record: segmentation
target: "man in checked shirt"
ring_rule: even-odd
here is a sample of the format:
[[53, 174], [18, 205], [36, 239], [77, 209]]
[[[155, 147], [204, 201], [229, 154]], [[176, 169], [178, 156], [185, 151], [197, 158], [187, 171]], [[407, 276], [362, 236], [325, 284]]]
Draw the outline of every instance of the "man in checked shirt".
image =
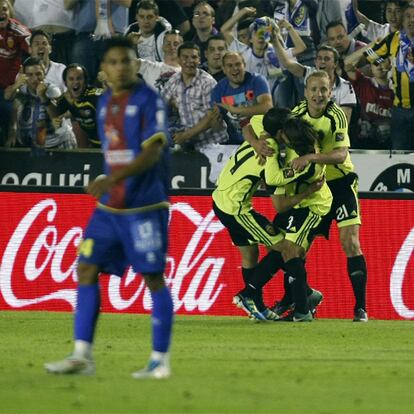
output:
[[184, 42], [178, 49], [178, 61], [181, 67], [181, 72], [172, 76], [166, 84], [162, 92], [162, 96], [170, 105], [175, 106], [178, 111], [182, 130], [173, 134], [173, 139], [175, 143], [187, 149], [191, 148], [199, 151], [205, 149], [214, 144], [223, 143], [228, 140], [226, 129], [217, 107], [211, 109], [211, 92], [217, 83], [212, 76], [198, 67], [200, 64], [200, 49], [194, 42]]

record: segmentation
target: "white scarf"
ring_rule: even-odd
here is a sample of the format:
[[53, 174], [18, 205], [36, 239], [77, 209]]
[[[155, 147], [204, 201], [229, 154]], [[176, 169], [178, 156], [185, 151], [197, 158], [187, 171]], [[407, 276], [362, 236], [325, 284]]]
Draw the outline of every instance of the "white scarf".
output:
[[97, 40], [102, 39], [109, 38], [113, 36], [115, 32], [112, 24], [111, 9], [111, 0], [96, 0], [96, 27], [94, 33], [94, 39]]

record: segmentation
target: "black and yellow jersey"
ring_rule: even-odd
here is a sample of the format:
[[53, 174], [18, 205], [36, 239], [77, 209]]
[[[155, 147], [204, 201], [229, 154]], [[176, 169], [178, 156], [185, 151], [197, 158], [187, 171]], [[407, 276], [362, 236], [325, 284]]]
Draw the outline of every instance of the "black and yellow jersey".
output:
[[[311, 163], [302, 171], [295, 171], [290, 166], [291, 161], [299, 156], [294, 150], [288, 147], [284, 147], [284, 156], [281, 158], [281, 149], [278, 143], [273, 139], [267, 139], [267, 143], [274, 151], [274, 156], [266, 158], [264, 177], [267, 189], [270, 194], [292, 196], [300, 194], [306, 190], [309, 185], [321, 179], [325, 176], [326, 167], [322, 164], [315, 164]], [[332, 201], [332, 194], [326, 182], [320, 189], [298, 203], [294, 208], [303, 208], [307, 207], [316, 214], [323, 216], [327, 214], [330, 210]], [[258, 137], [263, 133], [263, 128], [262, 124], [263, 116], [259, 115], [252, 118], [250, 124]]]
[[264, 176], [264, 164], [260, 166], [254, 150], [248, 142], [243, 142], [238, 148], [234, 155], [230, 157], [220, 174], [217, 182], [217, 186], [212, 195], [214, 201], [218, 208], [227, 214], [234, 215], [247, 214], [252, 208], [251, 199], [259, 186]]
[[[284, 194], [291, 196], [303, 192], [310, 184], [324, 176], [325, 165], [311, 164], [300, 172], [293, 171], [289, 166], [289, 162], [299, 156], [292, 150], [287, 148], [285, 152], [286, 157], [281, 157], [281, 152], [278, 144], [273, 138], [267, 138], [268, 145], [273, 148], [275, 152], [273, 156], [267, 157], [265, 165], [261, 165], [252, 146], [246, 142], [240, 145], [236, 152], [228, 161], [219, 176], [217, 186], [212, 195], [214, 201], [218, 208], [227, 214], [234, 215], [247, 214], [252, 208], [252, 197], [263, 180], [270, 194]], [[328, 213], [331, 205], [332, 196], [326, 182], [320, 190], [314, 193], [295, 207], [308, 207], [317, 214], [324, 215]], [[250, 123], [258, 137], [263, 133], [262, 120], [264, 116], [259, 115], [252, 118]]]
[[[394, 94], [394, 100], [393, 105], [397, 107], [408, 108], [414, 108], [414, 82], [410, 82], [409, 76], [407, 72], [402, 72], [398, 71], [396, 64], [392, 63], [392, 78]], [[397, 31], [388, 35], [374, 45], [371, 50], [368, 49], [365, 53], [369, 62], [373, 62], [379, 57], [390, 57], [392, 62], [394, 62], [400, 51], [400, 32]], [[375, 53], [371, 53], [373, 49]]]
[[87, 87], [79, 100], [75, 101], [69, 98], [67, 93], [63, 94], [57, 101], [58, 112], [62, 114], [68, 111], [72, 114], [73, 118], [78, 122], [83, 131], [87, 134], [90, 145], [94, 148], [101, 148], [101, 143], [97, 135], [96, 118], [96, 108], [98, 99], [103, 94], [103, 89], [92, 87]]
[[[329, 102], [322, 116], [315, 118], [311, 117], [308, 111], [307, 101], [305, 100], [293, 109], [292, 113], [296, 116], [305, 120], [312, 125], [317, 132], [318, 136], [318, 141], [320, 148], [320, 152], [327, 153], [335, 149], [345, 147], [350, 148], [350, 141], [348, 133], [348, 125], [346, 117], [342, 109], [333, 102]], [[344, 162], [340, 164], [336, 164], [326, 165], [326, 179], [329, 181], [343, 177], [354, 170], [349, 152]]]

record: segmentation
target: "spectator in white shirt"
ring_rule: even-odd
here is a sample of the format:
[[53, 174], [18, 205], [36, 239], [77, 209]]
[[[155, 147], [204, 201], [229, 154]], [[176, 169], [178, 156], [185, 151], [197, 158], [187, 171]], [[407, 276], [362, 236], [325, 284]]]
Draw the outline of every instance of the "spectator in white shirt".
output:
[[136, 12], [136, 23], [131, 24], [126, 30], [126, 34], [137, 47], [137, 53], [138, 57], [144, 59], [152, 61], [162, 61], [163, 55], [162, 48], [163, 42], [163, 38], [167, 30], [171, 30], [171, 26], [166, 19], [160, 17], [158, 5], [153, 0], [143, 0], [138, 5]]
[[62, 93], [66, 90], [66, 87], [63, 80], [62, 75], [66, 67], [64, 64], [51, 61], [49, 57], [52, 51], [51, 40], [50, 35], [42, 30], [33, 31], [29, 40], [29, 44], [30, 46], [29, 50], [31, 57], [40, 58], [43, 62], [46, 71], [45, 78], [47, 82], [58, 86]]
[[[271, 92], [275, 89], [279, 81], [283, 76], [282, 71], [283, 71], [274, 49], [275, 47], [274, 42], [279, 35], [277, 33], [277, 25], [273, 20], [267, 17], [256, 19], [250, 27], [250, 35], [251, 47], [245, 45], [245, 44], [234, 38], [232, 31], [233, 26], [239, 21], [256, 13], [256, 9], [245, 7], [238, 12], [223, 25], [221, 29], [226, 41], [229, 46], [229, 50], [241, 53], [246, 63], [246, 71], [252, 73], [258, 73], [264, 76], [267, 80], [269, 84]], [[290, 55], [295, 56], [304, 51], [306, 47], [304, 43], [297, 32], [289, 25], [289, 33], [294, 44], [293, 48], [287, 49]]]
[[148, 84], [161, 91], [163, 87], [170, 77], [176, 73], [181, 71], [181, 67], [178, 60], [178, 53], [177, 53], [179, 46], [183, 43], [183, 39], [178, 30], [173, 29], [166, 32], [163, 39], [163, 44], [162, 48], [164, 57], [162, 62], [157, 62], [145, 59], [138, 59], [138, 71], [145, 81]]
[[386, 23], [381, 24], [370, 19], [358, 10], [359, 4], [358, 0], [352, 0], [353, 8], [355, 14], [359, 23], [365, 24], [365, 29], [364, 36], [371, 41], [375, 41], [379, 38], [382, 38], [401, 29], [402, 25], [402, 10], [405, 2], [398, 0], [388, 0], [385, 6], [385, 17]]

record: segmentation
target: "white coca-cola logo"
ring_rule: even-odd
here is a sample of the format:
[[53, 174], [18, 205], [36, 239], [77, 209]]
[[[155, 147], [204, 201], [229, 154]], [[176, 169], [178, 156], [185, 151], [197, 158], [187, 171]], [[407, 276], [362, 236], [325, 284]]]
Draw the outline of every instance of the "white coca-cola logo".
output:
[[405, 304], [403, 298], [403, 284], [408, 264], [414, 252], [414, 229], [413, 227], [404, 241], [398, 253], [391, 273], [390, 282], [390, 294], [392, 303], [396, 311], [401, 317], [409, 319], [414, 318], [414, 310], [408, 308]]
[[[41, 201], [30, 210], [17, 226], [6, 247], [2, 260], [0, 272], [0, 290], [7, 304], [13, 308], [17, 308], [57, 299], [66, 301], [74, 308], [76, 300], [76, 289], [63, 289], [31, 299], [18, 297], [13, 289], [12, 280], [16, 260], [22, 260], [19, 251], [28, 233], [33, 231], [35, 222], [45, 213], [47, 224], [36, 238], [25, 260], [24, 276], [27, 281], [33, 281], [49, 272], [54, 282], [58, 284], [70, 279], [76, 282], [76, 257], [67, 269], [62, 269], [62, 260], [69, 247], [77, 248], [82, 238], [82, 229], [74, 226], [60, 239], [57, 227], [53, 225], [58, 209], [55, 199], [47, 199]], [[217, 282], [225, 261], [224, 257], [205, 257], [217, 233], [223, 230], [223, 226], [215, 218], [212, 210], [204, 218], [187, 203], [175, 203], [171, 209], [171, 214], [182, 214], [196, 226], [180, 260], [168, 256], [169, 270], [166, 279], [172, 293], [175, 310], [183, 308], [187, 311], [195, 311], [206, 312], [214, 304], [225, 285]], [[124, 279], [111, 275], [108, 288], [108, 295], [111, 305], [118, 310], [128, 309], [141, 295], [143, 308], [149, 310], [151, 306], [150, 295], [142, 279], [137, 289], [129, 298], [125, 299], [122, 294], [123, 288], [131, 284], [137, 276], [130, 269]], [[38, 264], [40, 251], [46, 251], [43, 261]], [[185, 279], [187, 288], [183, 292]]]

